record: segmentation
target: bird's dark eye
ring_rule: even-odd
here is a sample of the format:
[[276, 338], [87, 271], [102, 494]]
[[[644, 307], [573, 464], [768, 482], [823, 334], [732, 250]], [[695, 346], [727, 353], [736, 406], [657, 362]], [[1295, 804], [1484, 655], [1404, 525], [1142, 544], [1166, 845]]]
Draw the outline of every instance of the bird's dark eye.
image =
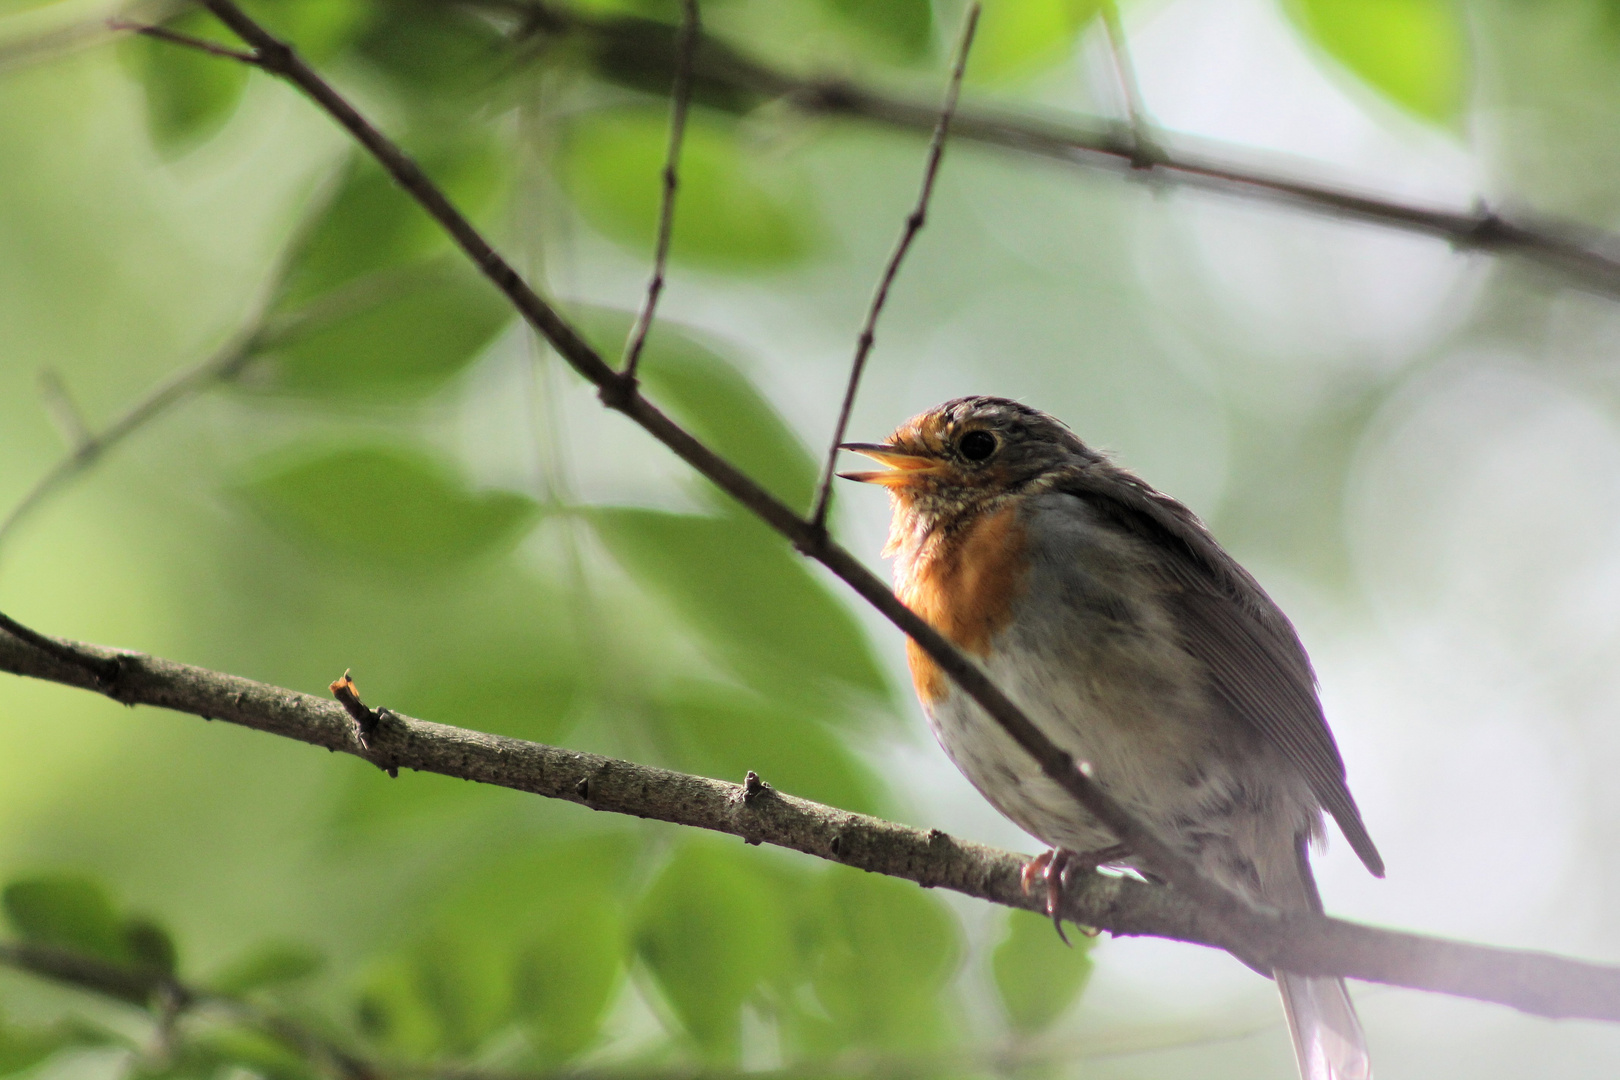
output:
[[995, 453], [998, 444], [996, 437], [988, 432], [980, 430], [967, 433], [959, 440], [958, 449], [962, 456], [970, 461], [979, 462], [985, 461]]

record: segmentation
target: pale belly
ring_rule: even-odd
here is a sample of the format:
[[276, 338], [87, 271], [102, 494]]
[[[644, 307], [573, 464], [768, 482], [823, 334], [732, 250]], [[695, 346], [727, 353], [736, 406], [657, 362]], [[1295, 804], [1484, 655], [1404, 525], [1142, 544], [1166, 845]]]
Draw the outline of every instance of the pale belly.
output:
[[[1260, 878], [1296, 879], [1295, 839], [1302, 831], [1316, 832], [1320, 815], [1305, 780], [1279, 751], [1214, 699], [1203, 667], [1182, 649], [1169, 617], [1147, 591], [1116, 578], [1080, 577], [1072, 536], [1066, 537], [1060, 557], [1040, 559], [1044, 529], [1032, 527], [1035, 555], [1023, 600], [980, 658], [988, 674], [1061, 749], [1090, 766], [1092, 776], [1164, 838], [1180, 845], [1212, 875], [1253, 895], [1276, 892]], [[948, 756], [983, 795], [1014, 823], [1051, 846], [1083, 853], [1112, 847], [1117, 841], [1036, 765], [989, 716], [955, 687], [925, 705], [931, 727]], [[1138, 598], [1127, 606], [1120, 596]]]

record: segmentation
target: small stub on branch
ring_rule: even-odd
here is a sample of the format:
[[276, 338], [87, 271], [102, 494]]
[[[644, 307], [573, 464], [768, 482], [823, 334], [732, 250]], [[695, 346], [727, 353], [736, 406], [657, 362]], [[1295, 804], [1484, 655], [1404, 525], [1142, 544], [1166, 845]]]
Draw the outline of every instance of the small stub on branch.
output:
[[754, 770], [749, 770], [746, 774], [743, 786], [743, 800], [745, 804], [751, 804], [762, 794], [771, 790], [770, 785], [763, 781]]
[[[346, 670], [342, 677], [330, 684], [329, 690], [355, 721], [358, 739], [362, 747], [369, 751], [373, 749], [371, 739], [387, 713], [384, 709], [373, 710], [366, 706], [359, 696], [357, 686], [351, 678], [350, 671]], [[391, 778], [398, 778], [398, 765], [377, 762], [378, 766], [388, 773]]]

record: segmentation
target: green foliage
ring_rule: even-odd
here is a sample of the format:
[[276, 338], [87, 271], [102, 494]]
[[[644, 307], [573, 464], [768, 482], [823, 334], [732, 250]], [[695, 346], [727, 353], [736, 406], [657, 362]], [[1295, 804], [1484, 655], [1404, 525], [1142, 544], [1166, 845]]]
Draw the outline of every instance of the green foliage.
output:
[[507, 492], [470, 492], [444, 465], [416, 451], [361, 446], [303, 453], [296, 457], [276, 456], [233, 490], [240, 500], [275, 529], [320, 551], [330, 552], [365, 566], [407, 571], [425, 571], [452, 567], [511, 546], [538, 510], [530, 500]]
[[602, 835], [592, 843], [560, 843], [524, 853], [505, 851], [445, 899], [403, 948], [376, 959], [365, 978], [357, 1001], [360, 1027], [374, 1043], [393, 1052], [421, 1058], [448, 1053], [468, 1054], [509, 1028], [522, 1031], [539, 1061], [550, 1064], [567, 1060], [591, 1044], [622, 981], [628, 936], [618, 898], [628, 851], [620, 839]]
[[945, 995], [960, 958], [962, 943], [954, 919], [938, 900], [906, 882], [834, 866], [821, 877], [821, 903], [829, 926], [815, 966], [813, 982], [817, 998], [834, 1022], [827, 1035], [838, 1042], [900, 1050], [923, 1049], [949, 1041]]
[[1066, 58], [1072, 51], [1079, 32], [1097, 16], [1102, 0], [985, 0], [966, 74], [968, 81], [980, 82], [1010, 80], [1033, 74]]
[[[804, 259], [818, 246], [821, 227], [801, 176], [787, 163], [765, 161], [731, 120], [696, 108], [689, 117], [680, 164], [680, 197], [671, 246], [671, 260], [718, 270], [740, 271], [779, 268]], [[661, 174], [667, 154], [668, 114], [663, 109], [623, 108], [593, 111], [576, 121], [557, 166], [573, 202], [593, 227], [639, 254], [652, 252], [661, 201]]]
[[653, 704], [666, 735], [671, 766], [701, 775], [738, 781], [751, 769], [779, 790], [857, 812], [876, 812], [879, 784], [871, 772], [851, 751], [838, 732], [825, 722], [832, 718], [818, 710], [794, 710], [770, 699], [717, 684], [683, 681], [670, 689]]
[[739, 847], [694, 838], [684, 842], [641, 900], [634, 919], [634, 948], [676, 1016], [705, 1055], [718, 1061], [734, 1061], [739, 1048], [742, 1008], [767, 981], [791, 966], [792, 952], [787, 922], [779, 908], [763, 901], [769, 889]]
[[498, 84], [501, 75], [509, 69], [510, 59], [498, 31], [491, 23], [460, 7], [423, 0], [377, 0], [377, 12], [359, 42], [358, 51], [418, 108], [476, 96]]
[[889, 689], [857, 623], [844, 605], [835, 600], [782, 539], [757, 522], [740, 516], [709, 517], [627, 508], [595, 508], [585, 513], [612, 554], [637, 580], [669, 601], [683, 621], [700, 633], [714, 656], [746, 683], [768, 694], [793, 695], [842, 689], [886, 697]]
[[13, 929], [24, 941], [70, 949], [115, 962], [124, 962], [130, 959], [123, 921], [103, 887], [86, 876], [61, 875], [12, 881], [0, 895], [0, 902]]
[[[818, 464], [781, 415], [732, 361], [697, 339], [692, 331], [660, 318], [648, 336], [638, 373], [652, 399], [708, 444], [793, 509], [808, 509], [818, 472]], [[635, 317], [631, 313], [602, 308], [583, 308], [572, 313], [581, 331], [605, 356], [616, 357], [622, 352]], [[715, 493], [723, 507], [733, 506], [729, 497]]]
[[908, 61], [921, 60], [929, 54], [933, 33], [933, 12], [930, 0], [823, 0], [827, 7], [848, 23], [862, 31], [897, 59]]
[[277, 35], [295, 43], [300, 54], [315, 64], [325, 64], [353, 44], [357, 36], [376, 16], [374, 0], [244, 0], [242, 5], [249, 14]]
[[208, 985], [221, 994], [242, 995], [261, 990], [281, 987], [307, 979], [321, 971], [326, 966], [322, 954], [307, 946], [288, 942], [267, 942], [243, 955], [220, 970], [209, 980]]
[[1310, 40], [1376, 90], [1414, 114], [1429, 121], [1447, 123], [1456, 119], [1466, 101], [1469, 75], [1467, 29], [1457, 0], [1287, 0], [1285, 7]]
[[[128, 70], [140, 81], [144, 94], [148, 132], [155, 146], [167, 156], [178, 156], [216, 134], [235, 111], [252, 70], [245, 64], [216, 57], [152, 37], [131, 35], [121, 43], [120, 52]], [[188, 9], [160, 24], [166, 29], [240, 49], [241, 43], [201, 9]]]
[[474, 361], [513, 318], [510, 307], [490, 283], [464, 265], [445, 263], [393, 274], [367, 277], [326, 302], [310, 305], [303, 317], [272, 333], [258, 351], [254, 380], [260, 388], [320, 397], [387, 397], [433, 390]]
[[1073, 947], [1066, 947], [1056, 933], [1050, 919], [1028, 912], [1015, 910], [1008, 913], [1006, 932], [992, 954], [992, 971], [999, 996], [1012, 1028], [1024, 1035], [1034, 1035], [1046, 1029], [1079, 998], [1094, 966], [1089, 952], [1095, 939], [1070, 932]]
[[[390, 270], [449, 250], [452, 244], [441, 227], [404, 192], [369, 154], [352, 150], [333, 193], [318, 216], [302, 232], [283, 275], [279, 298], [282, 309], [291, 310], [315, 297], [379, 271]], [[443, 132], [433, 129], [436, 137], [425, 146], [407, 146], [423, 170], [462, 211], [476, 221], [485, 219], [497, 206], [508, 181], [508, 162], [499, 145], [480, 135], [458, 130]]]
[[104, 1044], [112, 1040], [82, 1024], [59, 1023], [46, 1026], [24, 1026], [11, 1023], [0, 1013], [0, 1076], [10, 1076], [26, 1072], [62, 1050], [74, 1047]]

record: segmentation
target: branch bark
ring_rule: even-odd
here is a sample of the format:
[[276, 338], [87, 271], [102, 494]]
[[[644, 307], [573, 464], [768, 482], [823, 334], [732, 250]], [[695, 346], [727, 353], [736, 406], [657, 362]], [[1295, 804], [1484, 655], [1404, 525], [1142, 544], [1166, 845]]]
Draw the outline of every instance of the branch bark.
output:
[[[382, 768], [427, 771], [573, 802], [588, 808], [716, 831], [1008, 906], [1039, 911], [1045, 899], [1024, 894], [1018, 877], [1027, 857], [763, 789], [751, 796], [742, 785], [382, 712], [364, 744], [349, 712], [337, 701], [135, 652], [53, 638], [50, 652], [9, 634], [0, 633], [0, 670], [105, 694], [127, 705], [149, 705], [232, 723], [359, 757]], [[1262, 966], [1319, 975], [1336, 975], [1506, 1004], [1537, 1016], [1620, 1021], [1620, 969], [1540, 953], [1468, 944], [1322, 917], [1256, 913], [1267, 934], [1258, 952], [1243, 945], [1243, 958]], [[1229, 926], [1205, 906], [1171, 888], [1093, 873], [1067, 892], [1064, 917], [1120, 935], [1149, 935], [1238, 951]], [[95, 666], [118, 672], [110, 682], [97, 678]]]

